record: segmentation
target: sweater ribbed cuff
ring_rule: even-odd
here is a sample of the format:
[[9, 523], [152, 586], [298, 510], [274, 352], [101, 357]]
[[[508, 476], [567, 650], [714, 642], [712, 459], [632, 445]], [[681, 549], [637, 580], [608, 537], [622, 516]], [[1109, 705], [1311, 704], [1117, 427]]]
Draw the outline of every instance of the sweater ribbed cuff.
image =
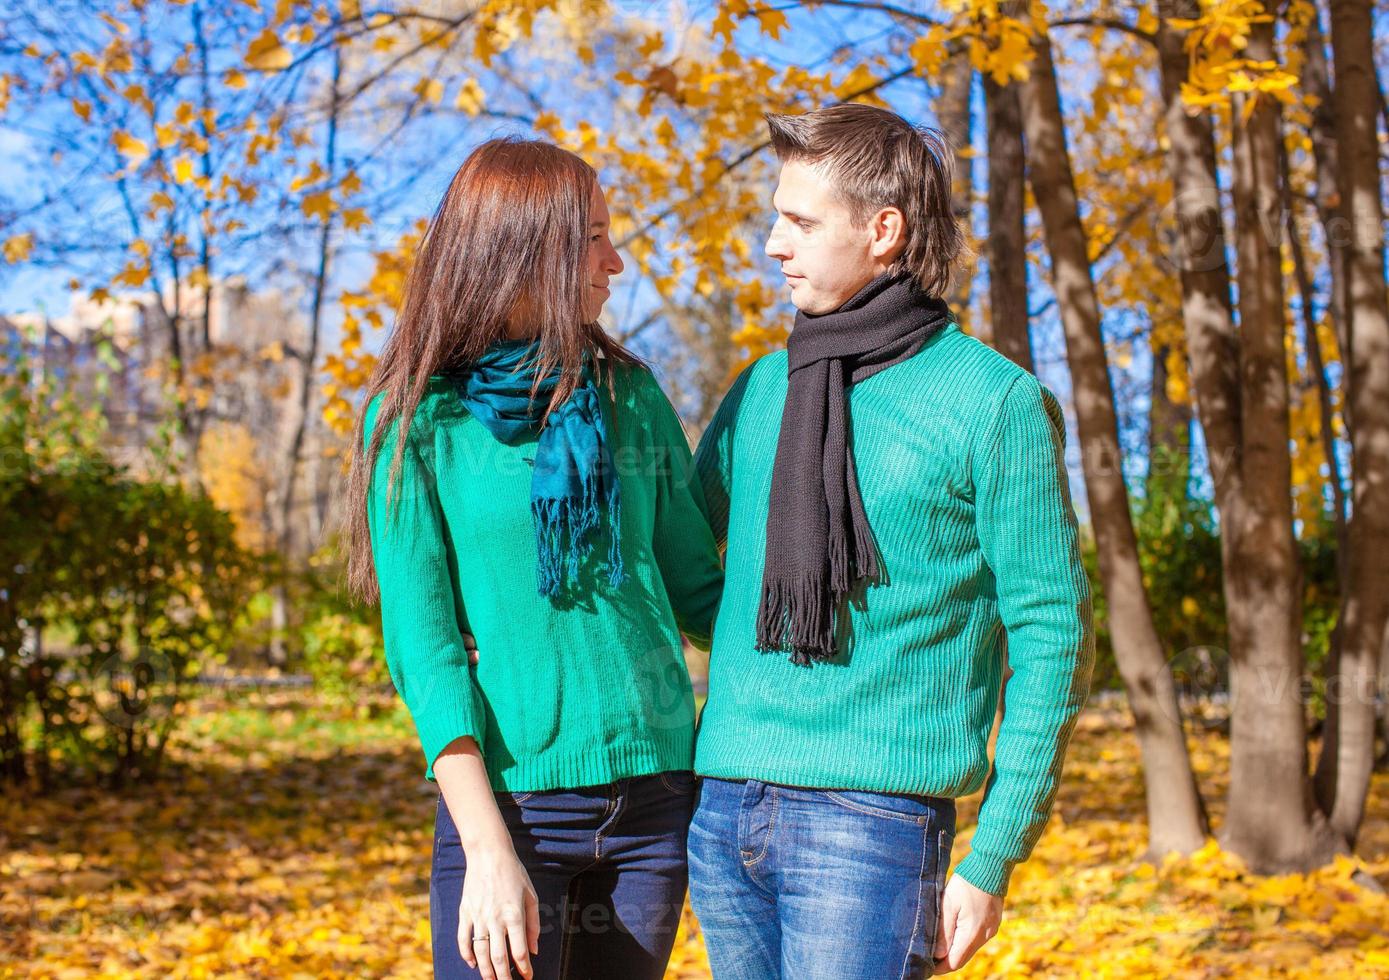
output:
[[426, 780], [435, 781], [434, 760], [455, 740], [464, 736], [472, 736], [485, 756], [484, 731], [469, 682], [466, 687], [457, 688], [440, 685], [441, 695], [437, 701], [431, 700], [428, 711], [412, 712], [426, 764]]
[[959, 863], [954, 872], [979, 889], [1001, 898], [1006, 897], [1010, 877], [1017, 862], [996, 857], [972, 850]]

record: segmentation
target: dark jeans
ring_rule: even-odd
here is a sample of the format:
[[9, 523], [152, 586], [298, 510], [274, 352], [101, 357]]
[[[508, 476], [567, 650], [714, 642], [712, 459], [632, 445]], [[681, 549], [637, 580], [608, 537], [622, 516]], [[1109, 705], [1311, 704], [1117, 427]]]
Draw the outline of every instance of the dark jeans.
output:
[[706, 777], [700, 781], [699, 800], [689, 835], [691, 901], [702, 930], [714, 980], [898, 980], [931, 976], [939, 913], [955, 827], [955, 802], [950, 798], [855, 791], [802, 789], [755, 781], [730, 781]]
[[[694, 802], [695, 778], [690, 771], [672, 771], [571, 790], [496, 794], [498, 805], [538, 896], [541, 928], [538, 954], [532, 958], [536, 980], [661, 980], [673, 946], [687, 886], [686, 842]], [[438, 978], [476, 978], [481, 975], [465, 963], [458, 948], [459, 908], [467, 866], [459, 835], [441, 795], [437, 804], [430, 896], [434, 970]]]

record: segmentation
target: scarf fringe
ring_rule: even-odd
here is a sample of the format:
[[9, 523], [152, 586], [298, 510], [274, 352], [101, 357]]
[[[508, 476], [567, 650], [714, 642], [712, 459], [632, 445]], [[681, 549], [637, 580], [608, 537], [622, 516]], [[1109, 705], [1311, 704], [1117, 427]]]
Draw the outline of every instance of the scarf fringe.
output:
[[620, 546], [620, 535], [621, 517], [620, 496], [617, 490], [617, 483], [614, 477], [612, 490], [609, 494], [607, 508], [610, 531], [610, 537], [608, 558], [610, 587], [616, 588], [623, 584], [626, 578], [622, 553]]
[[831, 597], [834, 602], [849, 591], [851, 583], [850, 560], [847, 537], [842, 533], [830, 532], [828, 546], [829, 572]]
[[592, 552], [592, 538], [606, 509], [610, 533], [608, 557], [610, 584], [616, 587], [625, 580], [620, 543], [620, 504], [615, 482], [604, 507], [599, 502], [599, 480], [585, 480], [581, 500], [575, 501], [565, 498], [548, 498], [532, 501], [537, 549], [537, 585], [539, 594], [552, 597], [558, 593], [567, 574], [572, 582], [578, 574], [580, 563]]
[[[879, 569], [876, 549], [871, 536], [871, 531], [865, 520], [861, 525], [859, 521], [854, 521], [854, 551], [856, 571], [855, 579], [877, 582], [879, 578]], [[847, 588], [841, 593], [836, 593], [836, 599], [848, 592]]]
[[764, 652], [785, 650], [789, 644], [792, 662], [800, 666], [809, 666], [815, 661], [825, 661], [834, 658], [835, 614], [824, 593], [825, 582], [809, 574], [798, 576], [794, 583], [778, 580], [764, 585], [757, 621], [757, 650]]

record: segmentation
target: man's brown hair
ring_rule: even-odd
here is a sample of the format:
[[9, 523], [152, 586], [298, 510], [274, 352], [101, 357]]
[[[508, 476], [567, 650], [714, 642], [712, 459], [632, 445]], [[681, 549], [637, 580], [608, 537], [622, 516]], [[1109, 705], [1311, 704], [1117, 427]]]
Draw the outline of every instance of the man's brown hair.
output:
[[824, 168], [836, 194], [857, 224], [866, 224], [879, 209], [895, 206], [904, 216], [906, 245], [892, 266], [893, 271], [910, 271], [926, 295], [940, 297], [950, 288], [954, 270], [967, 248], [964, 233], [951, 207], [955, 156], [943, 132], [913, 125], [891, 111], [862, 104], [842, 102], [801, 114], [764, 114], [770, 129], [772, 146], [782, 164], [795, 161]]

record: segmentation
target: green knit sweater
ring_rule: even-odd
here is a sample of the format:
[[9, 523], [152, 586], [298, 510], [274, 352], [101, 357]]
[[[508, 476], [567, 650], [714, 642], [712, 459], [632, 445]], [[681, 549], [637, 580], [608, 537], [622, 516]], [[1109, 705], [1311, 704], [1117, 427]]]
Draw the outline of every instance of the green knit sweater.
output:
[[[1064, 462], [1064, 427], [1059, 403], [1034, 377], [951, 324], [911, 358], [852, 386], [849, 398], [853, 447], [861, 492], [885, 570], [885, 583], [858, 590], [847, 616], [847, 650], [832, 661], [807, 668], [794, 665], [785, 654], [755, 650], [755, 626], [763, 572], [769, 491], [787, 383], [786, 352], [761, 357], [736, 379], [695, 453], [716, 536], [725, 547], [726, 584], [711, 653], [708, 700], [698, 724], [696, 770], [700, 775], [795, 785], [960, 797], [987, 785], [971, 849], [956, 871], [982, 890], [1004, 896], [1013, 867], [1027, 858], [1049, 817], [1076, 717], [1087, 696], [1095, 651], [1090, 600]], [[991, 776], [986, 752], [1005, 666], [1004, 635], [1011, 678]]]
[[[578, 576], [554, 600], [537, 594], [535, 534], [529, 492], [537, 437], [509, 447], [496, 440], [466, 409], [445, 379], [433, 377], [411, 424], [388, 522], [385, 491], [400, 422], [392, 424], [375, 465], [368, 502], [370, 536], [379, 584], [385, 653], [392, 681], [415, 722], [430, 781], [438, 753], [460, 736], [471, 735], [480, 747], [492, 786], [497, 790], [532, 791], [603, 784], [615, 779], [692, 766], [694, 702], [681, 648], [680, 630], [706, 648], [722, 584], [721, 567], [682, 424], [649, 370], [619, 367], [612, 401], [601, 399], [621, 488], [621, 546], [627, 579], [616, 590], [607, 582], [607, 530], [602, 530]], [[470, 667], [462, 638], [464, 631], [475, 635], [481, 662]], [[366, 410], [368, 440], [384, 395], [376, 396]]]

